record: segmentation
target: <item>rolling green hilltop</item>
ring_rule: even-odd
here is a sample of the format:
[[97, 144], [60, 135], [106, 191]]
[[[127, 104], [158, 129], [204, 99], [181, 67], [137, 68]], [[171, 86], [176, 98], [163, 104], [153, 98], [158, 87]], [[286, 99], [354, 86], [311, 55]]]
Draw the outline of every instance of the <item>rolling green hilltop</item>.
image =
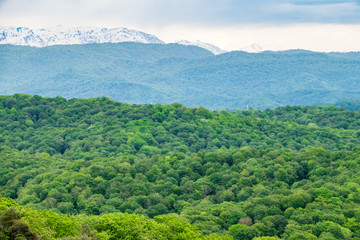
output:
[[207, 50], [192, 46], [184, 46], [176, 44], [155, 44], [119, 43], [117, 44], [100, 44], [57, 46], [38, 48], [4, 45], [0, 45], [0, 94], [26, 93], [52, 97], [61, 96], [68, 98], [82, 98], [106, 96], [121, 102], [144, 104], [156, 103], [167, 104], [178, 102], [190, 107], [201, 106], [211, 109], [245, 109], [249, 107], [259, 109], [272, 108], [288, 105], [310, 105], [326, 103], [332, 104], [347, 98], [360, 99], [360, 53], [321, 53], [299, 50], [294, 50], [279, 52], [264, 52], [260, 53], [232, 52], [215, 56]]
[[134, 105], [117, 102], [105, 97], [86, 99], [47, 98], [20, 94], [0, 97], [0, 196], [0, 240], [22, 236], [26, 239], [243, 239], [265, 240], [288, 239], [360, 239], [360, 160], [359, 136], [360, 112], [331, 106], [327, 107], [306, 106], [277, 108], [273, 110], [211, 111], [201, 107], [188, 108], [178, 103], [167, 105], [154, 104]]

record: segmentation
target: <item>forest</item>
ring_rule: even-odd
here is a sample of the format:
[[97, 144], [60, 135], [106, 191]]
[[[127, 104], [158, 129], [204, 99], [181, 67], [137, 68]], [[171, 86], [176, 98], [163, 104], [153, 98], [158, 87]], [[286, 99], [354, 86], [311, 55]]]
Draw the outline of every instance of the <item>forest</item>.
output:
[[120, 103], [105, 97], [85, 99], [67, 99], [60, 97], [49, 98], [36, 95], [15, 94], [0, 97], [0, 239], [184, 239], [305, 240], [360, 239], [360, 129], [360, 112], [334, 106], [291, 106], [262, 110], [225, 110], [211, 111], [201, 107], [186, 107], [176, 102], [170, 105], [152, 104], [139, 105]]

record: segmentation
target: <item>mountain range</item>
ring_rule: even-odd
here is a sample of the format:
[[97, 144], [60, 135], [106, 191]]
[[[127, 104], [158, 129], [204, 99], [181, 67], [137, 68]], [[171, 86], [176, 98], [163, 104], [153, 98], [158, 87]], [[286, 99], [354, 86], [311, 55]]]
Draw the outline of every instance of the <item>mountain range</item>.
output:
[[118, 101], [133, 103], [160, 103], [165, 104], [179, 102], [187, 106], [202, 106], [212, 109], [222, 109], [271, 108], [287, 105], [307, 105], [327, 103], [333, 103], [347, 98], [360, 99], [360, 53], [321, 53], [299, 50], [254, 53], [240, 52], [232, 52], [216, 55], [202, 48], [177, 44], [148, 44], [123, 42], [125, 43], [112, 43], [52, 46], [41, 48], [7, 45], [0, 45], [0, 94], [26, 93], [52, 97], [61, 96], [68, 98], [84, 98], [100, 96], [106, 96]]
[[[0, 27], [0, 44], [6, 44], [37, 47], [44, 47], [58, 45], [86, 44], [95, 43], [109, 43], [132, 42], [141, 43], [164, 44], [166, 43], [153, 35], [139, 31], [125, 28], [107, 28], [85, 27], [79, 27], [67, 28], [59, 25], [53, 28], [32, 29], [25, 27]], [[180, 44], [197, 46], [208, 50], [216, 54], [221, 54], [227, 52], [211, 44], [198, 41], [189, 41], [183, 40], [176, 43]]]
[[125, 28], [99, 28], [81, 27], [67, 28], [60, 26], [53, 28], [32, 29], [25, 27], [0, 27], [0, 44], [7, 44], [38, 47], [43, 47], [57, 45], [82, 44], [97, 43], [109, 43], [128, 42], [151, 43], [165, 43], [156, 37], [156, 36], [142, 32]]
[[225, 53], [228, 52], [212, 44], [202, 42], [198, 40], [196, 41], [192, 41], [182, 40], [175, 43], [177, 43], [183, 45], [191, 46], [195, 46], [203, 48], [210, 51], [216, 55]]

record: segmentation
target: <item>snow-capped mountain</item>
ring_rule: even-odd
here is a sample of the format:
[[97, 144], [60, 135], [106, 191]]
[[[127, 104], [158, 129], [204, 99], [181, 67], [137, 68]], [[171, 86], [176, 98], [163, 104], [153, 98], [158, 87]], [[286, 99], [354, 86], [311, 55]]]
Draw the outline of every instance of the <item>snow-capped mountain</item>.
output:
[[[79, 27], [67, 28], [62, 26], [58, 26], [51, 28], [32, 29], [25, 27], [0, 27], [0, 44], [5, 44], [38, 47], [43, 47], [57, 45], [85, 44], [94, 43], [109, 43], [130, 42], [164, 44], [165, 43], [154, 35], [148, 34], [140, 31], [124, 28], [107, 28]], [[206, 49], [217, 55], [227, 52], [214, 45], [198, 41], [190, 41], [183, 40], [181, 41], [175, 42], [182, 45], [192, 45]]]
[[175, 43], [177, 43], [183, 45], [188, 45], [197, 46], [206, 49], [210, 51], [216, 55], [221, 54], [226, 52], [228, 51], [223, 50], [216, 46], [211, 44], [202, 42], [197, 40], [198, 41], [190, 41], [182, 40]]
[[250, 46], [239, 49], [242, 51], [248, 52], [251, 53], [258, 53], [264, 51], [262, 47], [258, 44], [253, 44]]
[[27, 46], [42, 47], [57, 45], [82, 44], [95, 43], [109, 43], [128, 42], [151, 43], [163, 44], [164, 42], [157, 38], [156, 36], [142, 32], [125, 28], [99, 28], [81, 27], [67, 28], [60, 26], [54, 28], [44, 29], [30, 29], [26, 27], [0, 27], [0, 44], [23, 45]]

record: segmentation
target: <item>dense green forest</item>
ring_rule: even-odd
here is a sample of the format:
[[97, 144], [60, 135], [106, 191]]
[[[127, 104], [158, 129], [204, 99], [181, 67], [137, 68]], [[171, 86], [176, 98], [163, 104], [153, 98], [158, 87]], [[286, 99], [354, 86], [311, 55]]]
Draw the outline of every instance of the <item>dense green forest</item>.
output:
[[166, 104], [177, 102], [190, 107], [201, 106], [211, 109], [243, 109], [250, 108], [263, 109], [289, 105], [314, 105], [328, 103], [333, 104], [346, 98], [360, 99], [360, 53], [323, 53], [300, 50], [294, 50], [275, 52], [248, 53], [235, 51], [215, 56], [207, 50], [193, 46], [185, 46], [176, 44], [105, 43], [101, 44], [92, 44], [57, 46], [40, 48], [6, 45], [0, 45], [0, 94], [26, 93], [52, 97], [61, 96], [67, 99], [97, 97], [105, 96], [121, 102], [143, 104], [157, 103]]
[[257, 240], [294, 239], [360, 239], [360, 129], [360, 112], [332, 106], [326, 107], [309, 106], [277, 108], [273, 110], [211, 111], [201, 107], [188, 108], [178, 103], [170, 105], [151, 104], [145, 105], [132, 105], [118, 102], [105, 98], [80, 99], [46, 98], [21, 94], [0, 97], [0, 196], [0, 239], [14, 239], [21, 236], [26, 239], [252, 239]]

